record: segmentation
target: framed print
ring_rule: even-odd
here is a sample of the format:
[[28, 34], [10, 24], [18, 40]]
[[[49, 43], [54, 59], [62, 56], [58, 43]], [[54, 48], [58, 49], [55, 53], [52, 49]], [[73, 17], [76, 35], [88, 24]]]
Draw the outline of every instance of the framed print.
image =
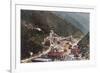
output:
[[31, 1], [32, 2], [15, 0], [11, 2], [11, 47], [11, 71], [12, 73], [17, 72], [22, 72], [29, 71], [33, 72], [41, 70], [46, 70], [46, 69], [50, 70], [55, 69], [67, 69], [67, 67], [79, 67], [94, 66], [95, 64], [96, 57], [95, 54], [95, 28], [95, 8], [91, 6], [81, 5], [72, 5], [64, 3], [64, 4], [57, 3], [55, 4], [52, 2], [48, 3], [42, 2], [42, 3]]

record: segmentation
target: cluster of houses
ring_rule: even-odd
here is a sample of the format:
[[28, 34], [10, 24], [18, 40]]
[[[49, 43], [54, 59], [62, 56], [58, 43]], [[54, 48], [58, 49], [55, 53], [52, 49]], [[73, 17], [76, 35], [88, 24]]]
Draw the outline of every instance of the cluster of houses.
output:
[[[49, 36], [46, 37], [42, 43], [43, 46], [47, 48], [48, 49], [44, 49], [36, 55], [33, 55], [32, 51], [30, 54], [32, 56], [28, 59], [22, 60], [22, 62], [31, 62], [29, 61], [36, 62], [43, 62], [58, 61], [64, 61], [79, 60], [83, 60], [84, 59], [85, 61], [86, 57], [85, 54], [83, 57], [82, 51], [80, 47], [79, 45], [78, 47], [78, 41], [80, 40], [77, 40], [71, 36], [66, 37], [60, 36], [55, 33], [54, 32], [52, 29], [49, 35]], [[84, 54], [85, 52], [83, 47], [83, 49]]]
[[55, 33], [53, 32], [55, 31], [51, 30], [50, 35], [43, 40], [45, 41], [41, 43], [45, 46], [49, 46], [50, 51], [46, 54], [47, 56], [53, 60], [64, 60], [62, 61], [67, 60], [76, 60], [74, 59], [78, 60], [76, 59], [81, 59], [80, 49], [78, 45], [77, 46], [78, 41], [71, 36], [67, 37], [59, 36]]

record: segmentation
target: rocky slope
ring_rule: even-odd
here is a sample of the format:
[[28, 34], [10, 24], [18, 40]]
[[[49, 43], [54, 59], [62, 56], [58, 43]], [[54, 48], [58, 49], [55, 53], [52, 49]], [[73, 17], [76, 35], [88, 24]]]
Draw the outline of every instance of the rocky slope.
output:
[[67, 22], [63, 19], [62, 19], [58, 16], [52, 13], [53, 12], [45, 11], [37, 11], [25, 10], [21, 10], [21, 59], [24, 59], [30, 57], [30, 56], [29, 52], [33, 52], [35, 54], [39, 53], [39, 51], [43, 51], [44, 47], [41, 43], [42, 43], [45, 37], [49, 35], [50, 31], [50, 30], [54, 30], [55, 33], [61, 36], [65, 36], [66, 37], [71, 35], [76, 38], [82, 38], [80, 37], [84, 35], [79, 29], [74, 26], [69, 22]]

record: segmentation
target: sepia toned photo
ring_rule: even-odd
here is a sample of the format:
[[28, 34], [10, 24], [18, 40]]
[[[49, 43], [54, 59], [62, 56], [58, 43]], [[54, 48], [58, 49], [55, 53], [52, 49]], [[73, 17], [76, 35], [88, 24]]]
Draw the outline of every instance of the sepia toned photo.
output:
[[27, 10], [21, 9], [20, 12], [20, 25], [21, 33], [20, 31], [21, 47], [20, 48], [21, 52], [21, 63], [27, 63], [44, 62], [49, 62], [68, 61], [77, 61], [86, 60], [90, 60], [90, 31], [89, 27], [90, 14], [87, 12], [76, 12], [58, 11], [49, 11], [31, 10]]

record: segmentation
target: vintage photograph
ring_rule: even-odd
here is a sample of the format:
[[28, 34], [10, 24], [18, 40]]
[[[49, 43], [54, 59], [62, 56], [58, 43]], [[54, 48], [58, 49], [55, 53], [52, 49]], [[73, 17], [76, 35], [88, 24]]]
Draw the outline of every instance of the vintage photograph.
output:
[[90, 24], [90, 14], [87, 12], [76, 12], [58, 11], [51, 11], [33, 10], [21, 9], [20, 12], [20, 26], [21, 32], [20, 30], [21, 37], [20, 35], [21, 43], [20, 49], [21, 57], [21, 63], [27, 63], [44, 62], [49, 62], [66, 61], [77, 61], [86, 60], [90, 60], [90, 28], [89, 30]]

